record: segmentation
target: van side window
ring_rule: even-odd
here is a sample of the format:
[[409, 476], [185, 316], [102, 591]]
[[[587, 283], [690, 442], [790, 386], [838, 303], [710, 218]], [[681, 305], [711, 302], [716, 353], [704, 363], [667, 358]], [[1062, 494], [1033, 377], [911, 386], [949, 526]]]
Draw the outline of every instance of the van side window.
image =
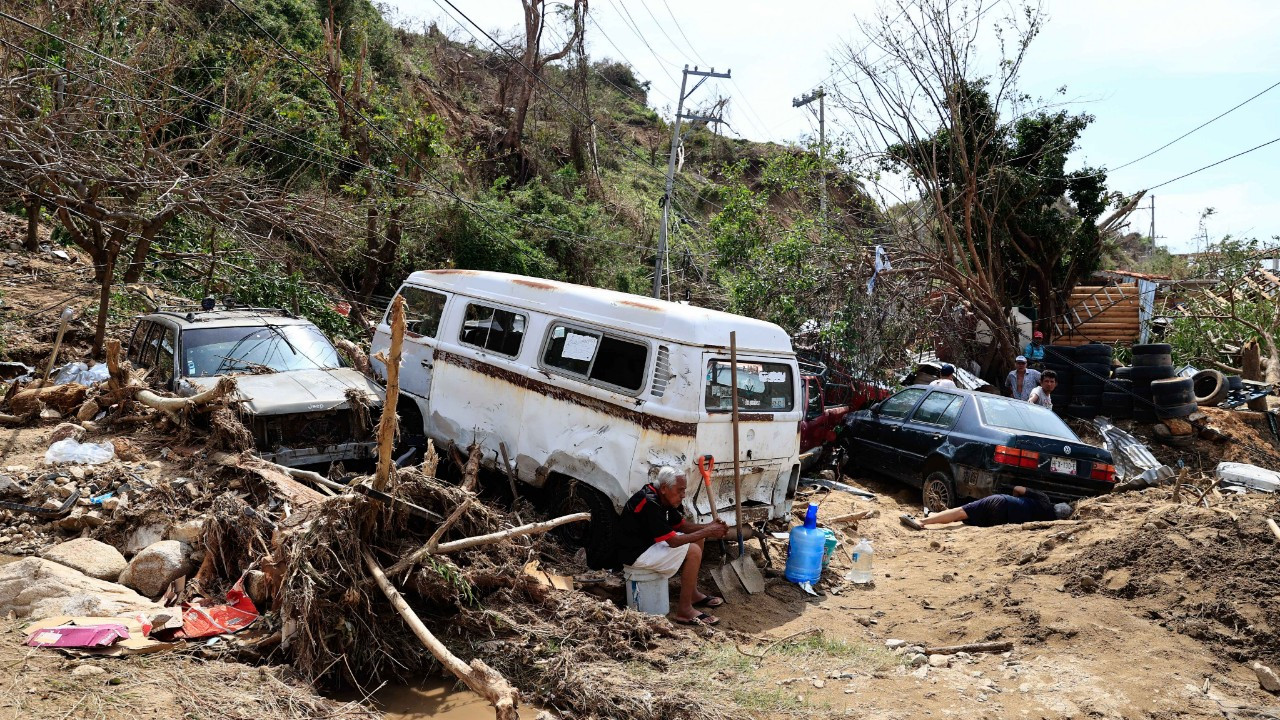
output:
[[152, 325], [151, 321], [139, 320], [130, 339], [127, 355], [127, 359], [136, 365], [138, 364], [148, 331], [151, 329]]
[[405, 301], [406, 332], [419, 337], [435, 338], [447, 298], [444, 294], [406, 285], [400, 292]]
[[598, 383], [610, 385], [636, 393], [643, 387], [647, 363], [648, 345], [608, 335], [595, 331], [561, 325], [555, 325], [550, 333], [543, 355], [543, 364]]
[[176, 331], [172, 328], [165, 328], [157, 348], [157, 357], [155, 366], [157, 379], [166, 385], [174, 379], [174, 359], [176, 339]]
[[151, 367], [155, 365], [159, 348], [161, 343], [161, 339], [164, 335], [166, 330], [165, 326], [159, 323], [152, 323], [139, 355], [139, 364], [143, 367]]
[[462, 343], [500, 354], [513, 357], [519, 353], [526, 326], [526, 315], [475, 303], [468, 303], [459, 339]]

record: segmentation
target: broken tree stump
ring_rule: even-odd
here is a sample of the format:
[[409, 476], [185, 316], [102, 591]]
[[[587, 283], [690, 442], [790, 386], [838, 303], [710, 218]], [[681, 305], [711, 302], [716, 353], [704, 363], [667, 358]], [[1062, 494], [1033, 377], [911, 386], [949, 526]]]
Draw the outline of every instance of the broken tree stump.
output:
[[398, 295], [393, 303], [390, 318], [391, 337], [388, 353], [385, 358], [386, 376], [387, 380], [384, 403], [377, 433], [378, 451], [378, 460], [376, 473], [373, 482], [373, 488], [380, 491], [385, 491], [390, 483], [393, 462], [392, 457], [393, 447], [398, 430], [398, 421], [396, 410], [399, 392], [399, 375], [403, 342], [405, 331], [405, 302], [402, 295]]
[[362, 555], [367, 568], [381, 590], [416, 636], [428, 650], [446, 669], [457, 677], [473, 691], [486, 698], [494, 707], [496, 720], [518, 720], [518, 691], [499, 673], [481, 660], [475, 659], [469, 665], [455, 655], [435, 637], [392, 584], [377, 561], [369, 551], [365, 550]]

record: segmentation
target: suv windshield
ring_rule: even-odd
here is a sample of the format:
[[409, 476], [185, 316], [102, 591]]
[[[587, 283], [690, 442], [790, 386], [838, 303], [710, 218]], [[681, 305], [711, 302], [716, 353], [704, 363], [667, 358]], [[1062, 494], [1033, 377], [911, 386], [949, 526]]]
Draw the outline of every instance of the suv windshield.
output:
[[1061, 419], [1048, 409], [1016, 399], [978, 395], [977, 399], [982, 415], [983, 422], [989, 426], [1018, 431], [1029, 432], [1079, 442], [1078, 437]]
[[309, 325], [277, 325], [210, 328], [194, 328], [185, 330], [181, 335], [182, 357], [182, 369], [186, 377], [209, 377], [235, 372], [274, 372], [334, 368], [341, 366], [336, 350], [318, 329]]

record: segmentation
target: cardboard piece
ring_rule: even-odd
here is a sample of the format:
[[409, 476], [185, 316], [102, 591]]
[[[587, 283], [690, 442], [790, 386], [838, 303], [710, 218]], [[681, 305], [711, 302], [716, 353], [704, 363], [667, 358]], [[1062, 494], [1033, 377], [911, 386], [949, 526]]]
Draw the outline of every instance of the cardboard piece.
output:
[[552, 574], [539, 568], [539, 560], [532, 560], [524, 565], [524, 573], [529, 576], [535, 579], [538, 583], [556, 588], [560, 590], [570, 590], [574, 589], [574, 581], [572, 576], [568, 576]]

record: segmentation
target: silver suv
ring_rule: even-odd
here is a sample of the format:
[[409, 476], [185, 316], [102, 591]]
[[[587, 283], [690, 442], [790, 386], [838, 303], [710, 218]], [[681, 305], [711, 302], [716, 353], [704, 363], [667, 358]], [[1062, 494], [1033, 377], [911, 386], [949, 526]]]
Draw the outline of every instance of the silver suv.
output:
[[[138, 318], [128, 348], [128, 357], [135, 367], [152, 368], [151, 380], [185, 397], [214, 387], [221, 376], [235, 376], [242, 415], [263, 458], [289, 467], [368, 458], [375, 456], [374, 423], [384, 399], [383, 389], [343, 362], [333, 345], [316, 326], [283, 310], [256, 308], [164, 308]], [[351, 404], [353, 395], [369, 410], [356, 412]]]

